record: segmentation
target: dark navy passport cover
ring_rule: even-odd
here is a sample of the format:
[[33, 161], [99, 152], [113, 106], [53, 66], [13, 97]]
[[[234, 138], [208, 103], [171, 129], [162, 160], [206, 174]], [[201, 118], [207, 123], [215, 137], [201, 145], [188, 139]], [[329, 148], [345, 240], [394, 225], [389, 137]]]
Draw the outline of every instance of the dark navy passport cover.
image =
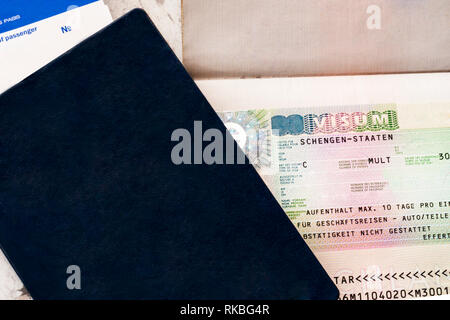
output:
[[[337, 299], [338, 291], [251, 165], [174, 165], [171, 160], [171, 150], [178, 142], [171, 142], [171, 133], [178, 128], [193, 130], [194, 120], [203, 121], [203, 129], [217, 128], [226, 134], [225, 127], [144, 12], [134, 10], [0, 96], [0, 245], [34, 299]], [[81, 289], [68, 290], [66, 269], [73, 264], [81, 268]]]

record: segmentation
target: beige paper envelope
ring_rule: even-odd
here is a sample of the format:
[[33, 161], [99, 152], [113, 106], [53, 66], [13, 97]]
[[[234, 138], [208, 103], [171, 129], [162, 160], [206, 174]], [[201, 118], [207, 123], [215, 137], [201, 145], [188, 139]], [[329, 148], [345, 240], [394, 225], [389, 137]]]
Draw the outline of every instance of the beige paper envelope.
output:
[[313, 75], [329, 75], [450, 71], [450, 0], [442, 0], [251, 0], [183, 0], [183, 49], [184, 63], [193, 78], [249, 77], [279, 77]]

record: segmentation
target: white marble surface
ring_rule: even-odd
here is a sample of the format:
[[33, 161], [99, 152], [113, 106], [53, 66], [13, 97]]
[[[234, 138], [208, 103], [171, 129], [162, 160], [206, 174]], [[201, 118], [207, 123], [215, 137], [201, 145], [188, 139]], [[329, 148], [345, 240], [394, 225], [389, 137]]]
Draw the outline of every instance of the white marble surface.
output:
[[10, 300], [17, 299], [19, 300], [30, 299], [30, 298], [18, 277], [2, 252], [0, 250], [0, 300]]
[[116, 19], [124, 14], [134, 8], [143, 8], [149, 15], [161, 33], [174, 51], [181, 60], [182, 56], [182, 23], [181, 4], [182, 0], [103, 0], [109, 7], [114, 19]]

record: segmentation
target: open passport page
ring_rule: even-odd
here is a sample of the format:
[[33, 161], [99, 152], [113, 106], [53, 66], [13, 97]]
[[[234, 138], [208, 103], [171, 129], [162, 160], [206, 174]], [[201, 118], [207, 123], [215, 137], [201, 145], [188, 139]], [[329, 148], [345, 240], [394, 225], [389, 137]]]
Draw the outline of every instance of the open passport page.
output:
[[200, 80], [197, 84], [245, 152], [280, 204], [340, 290], [340, 300], [408, 299], [448, 298], [450, 280], [450, 73], [431, 73], [424, 74], [287, 78], [228, 80]]

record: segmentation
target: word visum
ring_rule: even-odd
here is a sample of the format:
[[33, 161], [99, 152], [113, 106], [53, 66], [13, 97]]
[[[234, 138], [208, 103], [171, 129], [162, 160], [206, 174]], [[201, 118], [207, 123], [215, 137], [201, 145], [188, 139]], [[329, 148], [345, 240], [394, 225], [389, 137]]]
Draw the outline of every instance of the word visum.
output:
[[271, 118], [272, 128], [273, 134], [277, 136], [306, 134], [329, 133], [339, 132], [344, 133], [352, 131], [357, 132], [388, 130], [395, 130], [399, 128], [396, 111], [390, 110], [382, 112], [378, 111], [346, 113], [338, 113], [334, 114], [326, 113], [320, 115], [312, 114], [301, 115], [295, 114], [288, 116], [277, 115]]

